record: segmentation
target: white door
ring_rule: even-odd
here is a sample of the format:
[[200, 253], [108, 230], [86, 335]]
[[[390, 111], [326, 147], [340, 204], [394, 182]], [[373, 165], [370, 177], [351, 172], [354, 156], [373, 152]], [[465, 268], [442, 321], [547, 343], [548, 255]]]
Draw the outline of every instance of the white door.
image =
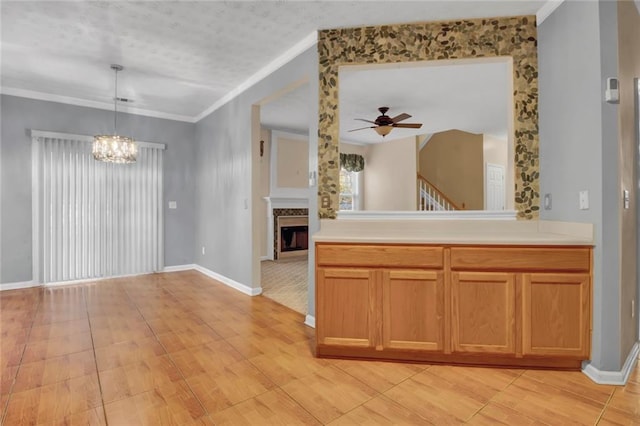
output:
[[505, 168], [501, 165], [486, 163], [485, 178], [485, 210], [492, 211], [505, 209]]

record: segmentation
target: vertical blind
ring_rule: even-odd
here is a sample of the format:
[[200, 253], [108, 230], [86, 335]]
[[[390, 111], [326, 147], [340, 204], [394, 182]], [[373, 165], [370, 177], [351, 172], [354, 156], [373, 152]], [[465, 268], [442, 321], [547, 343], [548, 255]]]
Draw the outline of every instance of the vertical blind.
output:
[[164, 247], [163, 234], [163, 144], [138, 143], [137, 163], [127, 164], [104, 163], [94, 160], [91, 151], [92, 137], [32, 131], [34, 226], [34, 279], [39, 278], [42, 283], [50, 283], [155, 272], [163, 268]]

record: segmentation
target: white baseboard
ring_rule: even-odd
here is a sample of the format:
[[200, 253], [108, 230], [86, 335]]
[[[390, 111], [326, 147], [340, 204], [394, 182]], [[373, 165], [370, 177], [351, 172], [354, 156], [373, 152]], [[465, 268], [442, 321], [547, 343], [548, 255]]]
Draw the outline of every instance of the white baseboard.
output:
[[133, 277], [152, 274], [154, 272], [146, 272], [142, 273], [126, 274], [121, 275], [109, 276], [97, 277], [84, 279], [45, 283], [43, 286], [46, 287], [51, 287], [68, 286], [86, 283], [91, 282], [97, 282], [105, 280], [115, 279], [120, 278]]
[[306, 315], [305, 319], [304, 324], [312, 328], [315, 328], [315, 316], [307, 315]]
[[20, 289], [22, 289], [41, 286], [41, 284], [34, 281], [27, 281], [23, 282], [19, 282], [5, 283], [0, 284], [0, 291]]
[[177, 265], [164, 267], [162, 272], [176, 272], [183, 271], [192, 270], [196, 269], [196, 265], [194, 264], [185, 264], [181, 265]]
[[621, 370], [619, 371], [603, 371], [598, 369], [591, 364], [586, 365], [581, 371], [596, 383], [600, 384], [615, 385], [625, 385], [637, 362], [640, 355], [640, 342], [636, 342], [632, 348]]
[[270, 256], [261, 256], [260, 261], [272, 260], [268, 257]]
[[262, 293], [262, 287], [253, 288], [229, 278], [212, 271], [206, 268], [196, 264], [194, 269], [224, 284], [241, 292], [250, 296], [254, 296], [258, 295]]

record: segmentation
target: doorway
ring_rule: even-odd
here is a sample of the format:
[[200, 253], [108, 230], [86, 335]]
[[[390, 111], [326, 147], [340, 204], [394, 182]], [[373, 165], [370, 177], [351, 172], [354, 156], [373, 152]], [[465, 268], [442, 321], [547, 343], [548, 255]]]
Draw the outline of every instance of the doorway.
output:
[[308, 217], [310, 213], [309, 200], [312, 190], [309, 186], [309, 115], [308, 110], [310, 85], [306, 82], [295, 82], [281, 91], [262, 100], [257, 107], [260, 130], [259, 155], [254, 171], [259, 177], [254, 192], [259, 211], [254, 218], [260, 235], [259, 277], [263, 296], [269, 298], [302, 314], [307, 314], [309, 299], [309, 257], [307, 252], [309, 243]]
[[499, 211], [505, 210], [505, 167], [498, 164], [486, 163], [485, 172], [485, 210], [492, 211], [500, 210]]

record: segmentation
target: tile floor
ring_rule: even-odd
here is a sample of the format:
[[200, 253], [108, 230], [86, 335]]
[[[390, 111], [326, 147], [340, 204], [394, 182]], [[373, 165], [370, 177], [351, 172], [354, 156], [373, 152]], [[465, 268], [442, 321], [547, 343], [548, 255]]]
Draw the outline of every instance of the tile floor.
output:
[[596, 385], [579, 372], [473, 368], [435, 365], [318, 359], [313, 356], [313, 330], [302, 324], [303, 316], [261, 296], [250, 298], [193, 271], [110, 280], [70, 287], [7, 291], [0, 293], [1, 370], [0, 415], [4, 425], [65, 424], [91, 425], [334, 424], [476, 424], [539, 425], [592, 424], [615, 425], [640, 424], [640, 368], [636, 368], [626, 387]]

